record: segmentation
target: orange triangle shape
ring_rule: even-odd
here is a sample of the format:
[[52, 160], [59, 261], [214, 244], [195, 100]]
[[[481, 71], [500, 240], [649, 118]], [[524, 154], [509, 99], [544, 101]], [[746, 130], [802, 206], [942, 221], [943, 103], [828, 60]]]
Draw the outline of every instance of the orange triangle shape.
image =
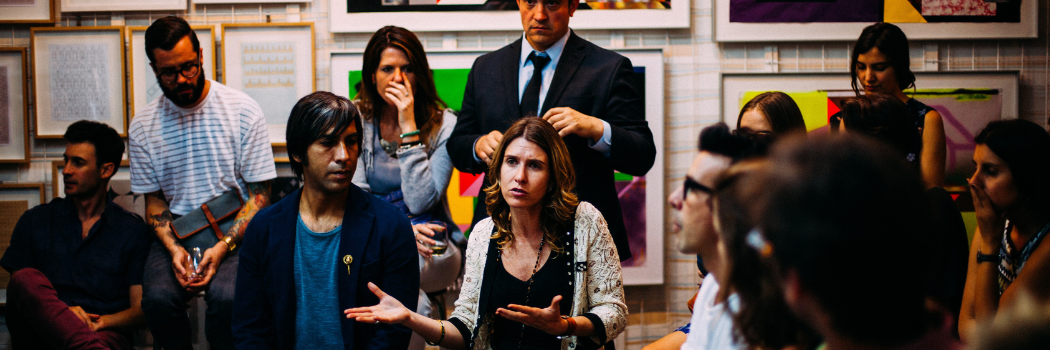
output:
[[908, 0], [884, 0], [884, 14], [883, 21], [890, 23], [927, 23], [926, 19], [921, 14]]

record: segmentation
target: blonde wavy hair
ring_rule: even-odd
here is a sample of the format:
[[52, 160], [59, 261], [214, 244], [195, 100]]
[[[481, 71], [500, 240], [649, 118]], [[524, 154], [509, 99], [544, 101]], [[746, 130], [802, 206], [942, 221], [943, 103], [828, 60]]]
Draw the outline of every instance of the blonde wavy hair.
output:
[[484, 188], [487, 211], [492, 218], [496, 231], [490, 239], [495, 239], [500, 249], [507, 248], [514, 239], [514, 235], [511, 231], [511, 219], [510, 208], [502, 194], [500, 185], [501, 171], [507, 146], [516, 139], [523, 138], [541, 148], [548, 157], [548, 167], [549, 177], [546, 193], [541, 201], [542, 208], [539, 222], [544, 235], [544, 241], [557, 253], [563, 253], [558, 233], [563, 232], [572, 226], [579, 201], [575, 193], [575, 172], [566, 145], [557, 132], [548, 122], [536, 117], [526, 117], [518, 120], [507, 130], [493, 154], [487, 175], [491, 185]]

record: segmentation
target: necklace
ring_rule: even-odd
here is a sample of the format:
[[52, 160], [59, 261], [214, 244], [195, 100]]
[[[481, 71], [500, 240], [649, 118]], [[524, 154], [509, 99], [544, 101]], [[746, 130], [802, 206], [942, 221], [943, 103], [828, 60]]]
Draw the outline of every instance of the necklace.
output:
[[[535, 276], [538, 271], [538, 265], [540, 261], [542, 254], [542, 249], [544, 245], [545, 241], [541, 236], [541, 241], [538, 249], [536, 261], [534, 267], [532, 274], [529, 279], [525, 301], [525, 306], [528, 306], [528, 304], [531, 292], [531, 288], [535, 279]], [[523, 322], [519, 339], [518, 349], [520, 350], [524, 336], [525, 325]], [[500, 255], [502, 255], [502, 250], [500, 250]]]

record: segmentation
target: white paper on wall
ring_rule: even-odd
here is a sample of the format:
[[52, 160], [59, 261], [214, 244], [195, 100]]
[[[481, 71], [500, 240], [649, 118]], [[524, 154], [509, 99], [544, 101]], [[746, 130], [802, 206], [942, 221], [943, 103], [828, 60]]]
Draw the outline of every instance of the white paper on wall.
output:
[[75, 121], [85, 119], [98, 121], [110, 119], [111, 114], [109, 80], [109, 53], [105, 43], [68, 43], [49, 45], [50, 66], [49, 71], [50, 75], [51, 119], [58, 121]]

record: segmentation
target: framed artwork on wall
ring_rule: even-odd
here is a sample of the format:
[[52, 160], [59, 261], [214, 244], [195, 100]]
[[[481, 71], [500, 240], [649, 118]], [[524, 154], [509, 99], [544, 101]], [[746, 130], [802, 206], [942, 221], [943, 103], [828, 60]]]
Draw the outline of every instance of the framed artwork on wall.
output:
[[226, 4], [249, 3], [312, 3], [314, 0], [190, 0], [194, 5], [201, 4]]
[[[125, 159], [117, 170], [116, 174], [110, 179], [108, 195], [114, 202], [129, 212], [135, 213], [142, 217], [145, 217], [145, 197], [140, 194], [136, 194], [131, 191], [130, 178], [130, 166], [129, 161]], [[66, 197], [62, 177], [62, 172], [64, 168], [64, 162], [60, 160], [52, 161], [52, 198]]]
[[[946, 168], [946, 189], [966, 188], [966, 178], [973, 174], [974, 166], [971, 160], [975, 146], [974, 137], [989, 122], [1002, 119], [1014, 119], [1019, 117], [1019, 73], [1015, 71], [999, 71], [995, 72], [916, 72], [916, 90], [908, 89], [905, 93], [937, 110], [941, 114], [944, 124], [947, 146]], [[855, 96], [850, 85], [850, 75], [846, 73], [816, 74], [722, 74], [722, 106], [723, 120], [733, 128], [742, 105], [761, 92], [770, 91], [783, 91], [794, 99], [802, 111], [808, 129], [812, 131], [825, 127], [828, 122], [828, 117], [838, 111], [838, 103], [843, 99]]]
[[245, 92], [260, 104], [266, 119], [271, 143], [276, 146], [283, 146], [285, 142], [285, 129], [291, 109], [300, 98], [316, 90], [315, 71], [314, 28], [313, 23], [262, 23], [258, 24], [222, 24], [222, 42], [223, 84]]
[[[387, 25], [395, 25], [414, 31], [435, 31], [522, 30], [521, 20], [514, 0], [327, 0], [329, 4], [329, 30], [334, 33], [350, 32], [369, 33]], [[690, 24], [690, 0], [578, 1], [582, 2], [570, 21], [573, 29], [633, 29], [688, 28]]]
[[31, 28], [32, 70], [33, 74], [34, 108], [36, 124], [35, 133], [36, 138], [60, 138], [67, 126], [78, 120], [87, 119], [104, 123], [113, 127], [123, 136], [127, 135], [125, 87], [124, 27], [116, 26], [100, 27], [63, 27]]
[[187, 0], [136, 0], [132, 1], [122, 0], [61, 0], [61, 12], [87, 12], [110, 11], [136, 11], [159, 10], [187, 10]]
[[[623, 262], [623, 273], [624, 283], [630, 285], [663, 284], [664, 196], [664, 169], [662, 148], [658, 147], [658, 154], [653, 168], [645, 176], [637, 177], [619, 173], [615, 175], [617, 188], [628, 232], [633, 258]], [[663, 145], [664, 89], [663, 55], [661, 50], [624, 50], [619, 52], [631, 60], [635, 68], [635, 85], [645, 99], [645, 115], [657, 145]], [[485, 52], [442, 52], [432, 51], [427, 53], [427, 58], [433, 73], [438, 94], [453, 110], [460, 110], [467, 77], [474, 60]], [[454, 169], [447, 194], [453, 220], [465, 233], [469, 227], [484, 174], [465, 174]], [[362, 59], [362, 53], [331, 53], [332, 93], [353, 99], [360, 87]]]
[[[134, 118], [136, 112], [158, 97], [163, 95], [161, 88], [145, 51], [145, 32], [148, 27], [144, 26], [134, 26], [127, 28], [129, 38], [128, 63], [130, 67], [129, 112], [130, 119]], [[202, 64], [206, 78], [214, 80], [216, 76], [215, 43], [215, 31], [213, 25], [191, 25], [195, 32], [203, 52]]]
[[[25, 211], [45, 202], [43, 183], [20, 183], [16, 184], [0, 184], [0, 251], [6, 251], [10, 245], [11, 237], [16, 224]], [[5, 290], [10, 280], [10, 274], [4, 269], [0, 269], [0, 290]]]
[[0, 163], [29, 163], [28, 115], [27, 54], [26, 48], [0, 48]]
[[1038, 38], [1038, 1], [1025, 0], [997, 2], [977, 0], [942, 1], [938, 0], [831, 0], [802, 3], [787, 1], [739, 0], [714, 0], [714, 40], [722, 42], [813, 41], [855, 41], [864, 27], [876, 22], [887, 22], [897, 24], [911, 40], [1030, 38]]
[[56, 0], [0, 0], [0, 23], [53, 23], [57, 21], [55, 6]]

